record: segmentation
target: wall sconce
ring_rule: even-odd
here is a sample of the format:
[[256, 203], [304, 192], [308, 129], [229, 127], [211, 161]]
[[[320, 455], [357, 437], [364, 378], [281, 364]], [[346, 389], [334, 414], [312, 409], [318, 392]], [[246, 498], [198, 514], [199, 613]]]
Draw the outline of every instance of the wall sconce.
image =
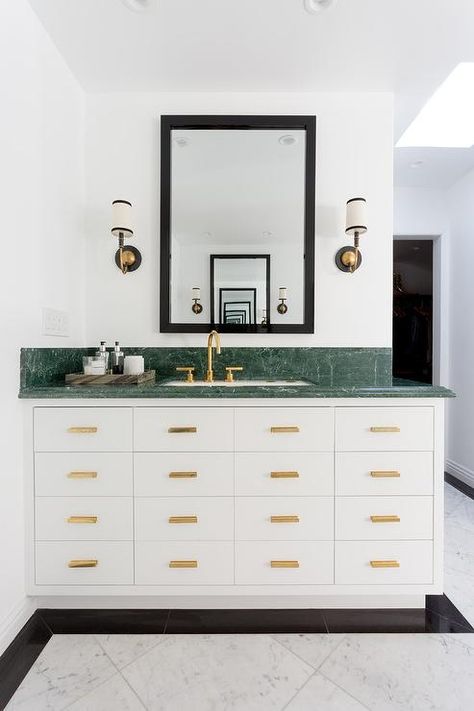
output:
[[287, 297], [287, 288], [285, 287], [280, 287], [279, 290], [279, 298], [280, 302], [277, 307], [277, 310], [279, 314], [284, 315], [286, 314], [288, 310], [288, 306], [286, 305]]
[[354, 236], [354, 247], [350, 246], [342, 247], [336, 254], [335, 261], [338, 268], [342, 271], [352, 273], [360, 267], [362, 260], [362, 256], [359, 249], [359, 236], [367, 232], [366, 205], [366, 198], [353, 198], [347, 201], [346, 210], [346, 225], [345, 234]]
[[120, 268], [123, 274], [134, 271], [139, 268], [142, 258], [139, 250], [132, 246], [124, 245], [125, 236], [129, 237], [133, 236], [133, 230], [131, 226], [131, 210], [132, 206], [130, 202], [125, 200], [116, 200], [112, 202], [112, 226], [111, 233], [119, 239], [119, 247], [115, 255], [115, 262], [118, 268]]
[[262, 309], [262, 319], [261, 324], [262, 326], [266, 326], [268, 325], [267, 320], [267, 309], [263, 308], [265, 309]]
[[200, 302], [201, 296], [199, 287], [193, 287], [192, 290], [192, 298], [194, 303], [191, 308], [195, 315], [199, 315], [203, 311], [203, 307]]

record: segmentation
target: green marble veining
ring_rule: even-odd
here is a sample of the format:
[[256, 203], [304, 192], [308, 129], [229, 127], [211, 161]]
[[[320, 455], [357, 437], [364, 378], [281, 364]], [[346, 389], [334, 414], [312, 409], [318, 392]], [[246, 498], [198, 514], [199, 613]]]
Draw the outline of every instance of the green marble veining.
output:
[[175, 367], [179, 365], [195, 365], [197, 379], [202, 378], [206, 368], [206, 348], [128, 348], [124, 352], [144, 355], [145, 367], [157, 370], [157, 383], [150, 385], [119, 387], [73, 387], [64, 385], [64, 375], [68, 372], [81, 372], [82, 356], [91, 353], [96, 349], [21, 349], [21, 379], [20, 398], [28, 399], [85, 398], [103, 399], [112, 398], [301, 398], [322, 398], [365, 397], [370, 398], [403, 397], [409, 398], [430, 397], [453, 397], [454, 393], [446, 388], [392, 379], [391, 372], [391, 350], [368, 348], [225, 348], [215, 362], [216, 380], [223, 380], [226, 365], [243, 365], [245, 369], [244, 379], [306, 379], [309, 386], [257, 386], [231, 387], [222, 385], [185, 387], [174, 387], [166, 384], [171, 378], [176, 379]]

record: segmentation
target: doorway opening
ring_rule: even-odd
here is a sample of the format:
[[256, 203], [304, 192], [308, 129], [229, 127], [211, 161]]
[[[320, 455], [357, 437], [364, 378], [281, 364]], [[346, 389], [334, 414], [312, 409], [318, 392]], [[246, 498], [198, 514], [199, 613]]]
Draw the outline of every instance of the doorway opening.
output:
[[394, 238], [393, 257], [393, 376], [397, 377], [432, 384], [433, 380], [433, 239], [406, 239]]

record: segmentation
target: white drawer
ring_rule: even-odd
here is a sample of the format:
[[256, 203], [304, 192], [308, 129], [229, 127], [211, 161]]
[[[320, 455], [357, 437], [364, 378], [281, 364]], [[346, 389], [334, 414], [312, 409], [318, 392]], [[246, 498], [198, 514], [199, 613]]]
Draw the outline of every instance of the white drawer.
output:
[[35, 408], [34, 423], [34, 430], [35, 450], [41, 452], [65, 452], [132, 451], [132, 412], [130, 408], [79, 407], [67, 408], [40, 408]]
[[234, 496], [234, 456], [230, 453], [163, 453], [136, 453], [134, 457], [135, 485], [135, 496]]
[[336, 453], [336, 495], [344, 496], [385, 495], [431, 495], [433, 491], [433, 454], [429, 452], [350, 452], [350, 453]]
[[[36, 544], [36, 584], [41, 585], [126, 585], [133, 584], [133, 542], [109, 542], [91, 541], [81, 542], [42, 542]], [[87, 566], [95, 564], [95, 567], [69, 567], [70, 565]]]
[[133, 496], [133, 461], [131, 453], [36, 453], [35, 458], [35, 491], [37, 496]]
[[332, 584], [334, 580], [333, 566], [334, 552], [334, 542], [282, 542], [246, 542], [236, 544], [236, 584], [245, 585], [302, 585]]
[[135, 408], [134, 415], [134, 434], [135, 450], [147, 452], [160, 451], [184, 452], [197, 451], [233, 451], [234, 438], [233, 425], [233, 410], [224, 408], [149, 408]]
[[240, 453], [236, 455], [235, 465], [236, 471], [235, 485], [237, 496], [332, 496], [334, 492], [334, 455], [330, 453], [283, 453]]
[[[369, 584], [373, 585], [394, 584], [428, 584], [433, 582], [433, 544], [429, 541], [376, 541], [370, 542], [349, 541], [345, 542], [336, 542], [335, 557], [335, 584]], [[373, 567], [373, 565], [383, 566], [396, 564], [400, 567]]]
[[[333, 540], [334, 524], [334, 497], [260, 497], [256, 498], [246, 497], [236, 498], [236, 540], [284, 540], [288, 541], [297, 540]], [[295, 520], [286, 522], [288, 516]]]
[[[433, 498], [428, 496], [405, 497], [336, 497], [336, 540], [384, 540], [431, 539], [433, 535]], [[370, 517], [399, 517], [399, 521], [373, 521]]]
[[143, 541], [181, 541], [185, 540], [194, 541], [219, 540], [219, 541], [234, 540], [234, 499], [230, 497], [223, 497], [205, 498], [169, 497], [167, 498], [136, 498], [135, 503], [135, 521], [136, 539]]
[[135, 581], [137, 585], [232, 585], [234, 581], [234, 543], [222, 543], [190, 542], [137, 542], [135, 549]]
[[433, 407], [372, 407], [336, 408], [336, 451], [425, 451], [433, 449]]
[[334, 419], [333, 410], [329, 408], [305, 408], [283, 407], [278, 408], [257, 407], [236, 409], [235, 419], [236, 431], [236, 451], [301, 452], [333, 451], [334, 443]]
[[124, 541], [133, 540], [133, 534], [132, 497], [111, 497], [105, 498], [85, 497], [46, 497], [36, 499], [36, 540], [58, 540], [62, 541], [77, 540], [120, 540]]

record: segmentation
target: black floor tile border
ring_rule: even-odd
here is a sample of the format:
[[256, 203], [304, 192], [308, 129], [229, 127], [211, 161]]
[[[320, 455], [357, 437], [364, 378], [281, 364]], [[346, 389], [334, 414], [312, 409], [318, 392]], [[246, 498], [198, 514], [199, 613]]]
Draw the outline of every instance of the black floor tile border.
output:
[[445, 472], [445, 481], [458, 490], [470, 498], [474, 500], [474, 487], [472, 487], [467, 484], [449, 473]]
[[426, 597], [426, 609], [181, 609], [112, 609], [39, 609], [35, 612], [0, 658], [0, 710], [4, 708], [53, 634], [245, 634], [312, 633], [474, 633], [474, 629], [449, 599], [444, 595]]

